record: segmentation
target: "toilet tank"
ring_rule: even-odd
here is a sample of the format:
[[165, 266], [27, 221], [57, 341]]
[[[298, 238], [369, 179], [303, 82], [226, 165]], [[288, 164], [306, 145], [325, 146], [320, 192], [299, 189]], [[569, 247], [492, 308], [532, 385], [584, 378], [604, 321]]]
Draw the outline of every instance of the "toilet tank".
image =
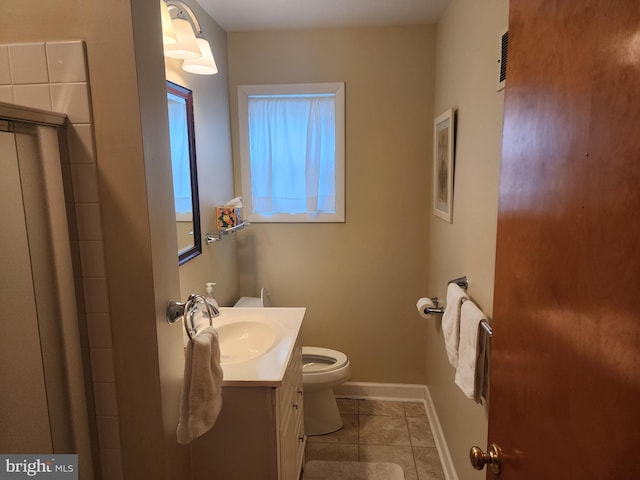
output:
[[241, 297], [234, 305], [234, 307], [268, 307], [272, 306], [269, 295], [266, 289], [262, 288], [260, 297]]

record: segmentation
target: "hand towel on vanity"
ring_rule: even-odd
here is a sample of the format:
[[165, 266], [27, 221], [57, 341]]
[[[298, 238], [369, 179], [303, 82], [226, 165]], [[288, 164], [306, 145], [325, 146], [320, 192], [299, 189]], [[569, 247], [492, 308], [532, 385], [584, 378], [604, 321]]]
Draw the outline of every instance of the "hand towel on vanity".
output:
[[454, 283], [449, 283], [447, 290], [447, 297], [445, 309], [442, 319], [442, 327], [447, 355], [450, 362], [453, 367], [457, 367], [458, 361], [458, 355], [460, 328], [460, 320], [461, 306], [464, 301], [468, 300], [467, 294], [461, 287]]
[[485, 380], [486, 370], [488, 362], [486, 361], [488, 336], [484, 334], [480, 335], [480, 323], [487, 320], [485, 315], [471, 300], [463, 302], [461, 309], [459, 357], [455, 377], [455, 382], [465, 394], [469, 398], [479, 403], [486, 387]]
[[190, 443], [193, 439], [206, 433], [214, 424], [220, 412], [222, 405], [222, 389], [223, 373], [220, 361], [220, 351], [217, 330], [213, 327], [207, 327], [197, 334], [187, 343], [183, 387], [180, 405], [180, 416], [177, 429], [177, 442], [183, 444]]

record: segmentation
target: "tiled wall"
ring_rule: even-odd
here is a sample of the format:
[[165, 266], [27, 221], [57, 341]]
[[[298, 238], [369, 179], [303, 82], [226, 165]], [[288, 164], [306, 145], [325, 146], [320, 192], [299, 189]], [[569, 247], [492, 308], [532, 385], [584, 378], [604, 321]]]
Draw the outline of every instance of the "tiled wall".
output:
[[97, 425], [103, 480], [117, 480], [123, 478], [111, 338], [111, 328], [104, 259], [97, 174], [86, 51], [84, 41], [0, 45], [0, 101], [67, 114], [70, 122], [68, 129], [69, 158], [76, 216], [78, 249], [80, 253], [81, 273], [90, 352]]

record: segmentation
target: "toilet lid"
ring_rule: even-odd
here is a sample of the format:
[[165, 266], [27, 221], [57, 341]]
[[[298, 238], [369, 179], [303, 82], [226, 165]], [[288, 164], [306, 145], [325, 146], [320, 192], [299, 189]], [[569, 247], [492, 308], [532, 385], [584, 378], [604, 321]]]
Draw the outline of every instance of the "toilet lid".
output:
[[342, 367], [348, 363], [347, 356], [343, 353], [338, 351], [320, 347], [303, 347], [303, 373], [313, 373], [331, 371]]

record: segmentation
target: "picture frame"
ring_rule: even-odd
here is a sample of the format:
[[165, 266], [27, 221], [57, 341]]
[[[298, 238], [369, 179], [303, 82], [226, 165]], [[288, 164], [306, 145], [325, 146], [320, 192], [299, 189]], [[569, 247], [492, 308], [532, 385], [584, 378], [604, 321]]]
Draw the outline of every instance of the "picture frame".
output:
[[453, 189], [454, 167], [455, 135], [455, 110], [451, 108], [434, 118], [434, 141], [433, 172], [433, 214], [437, 217], [449, 223], [453, 223], [452, 211], [453, 209]]

